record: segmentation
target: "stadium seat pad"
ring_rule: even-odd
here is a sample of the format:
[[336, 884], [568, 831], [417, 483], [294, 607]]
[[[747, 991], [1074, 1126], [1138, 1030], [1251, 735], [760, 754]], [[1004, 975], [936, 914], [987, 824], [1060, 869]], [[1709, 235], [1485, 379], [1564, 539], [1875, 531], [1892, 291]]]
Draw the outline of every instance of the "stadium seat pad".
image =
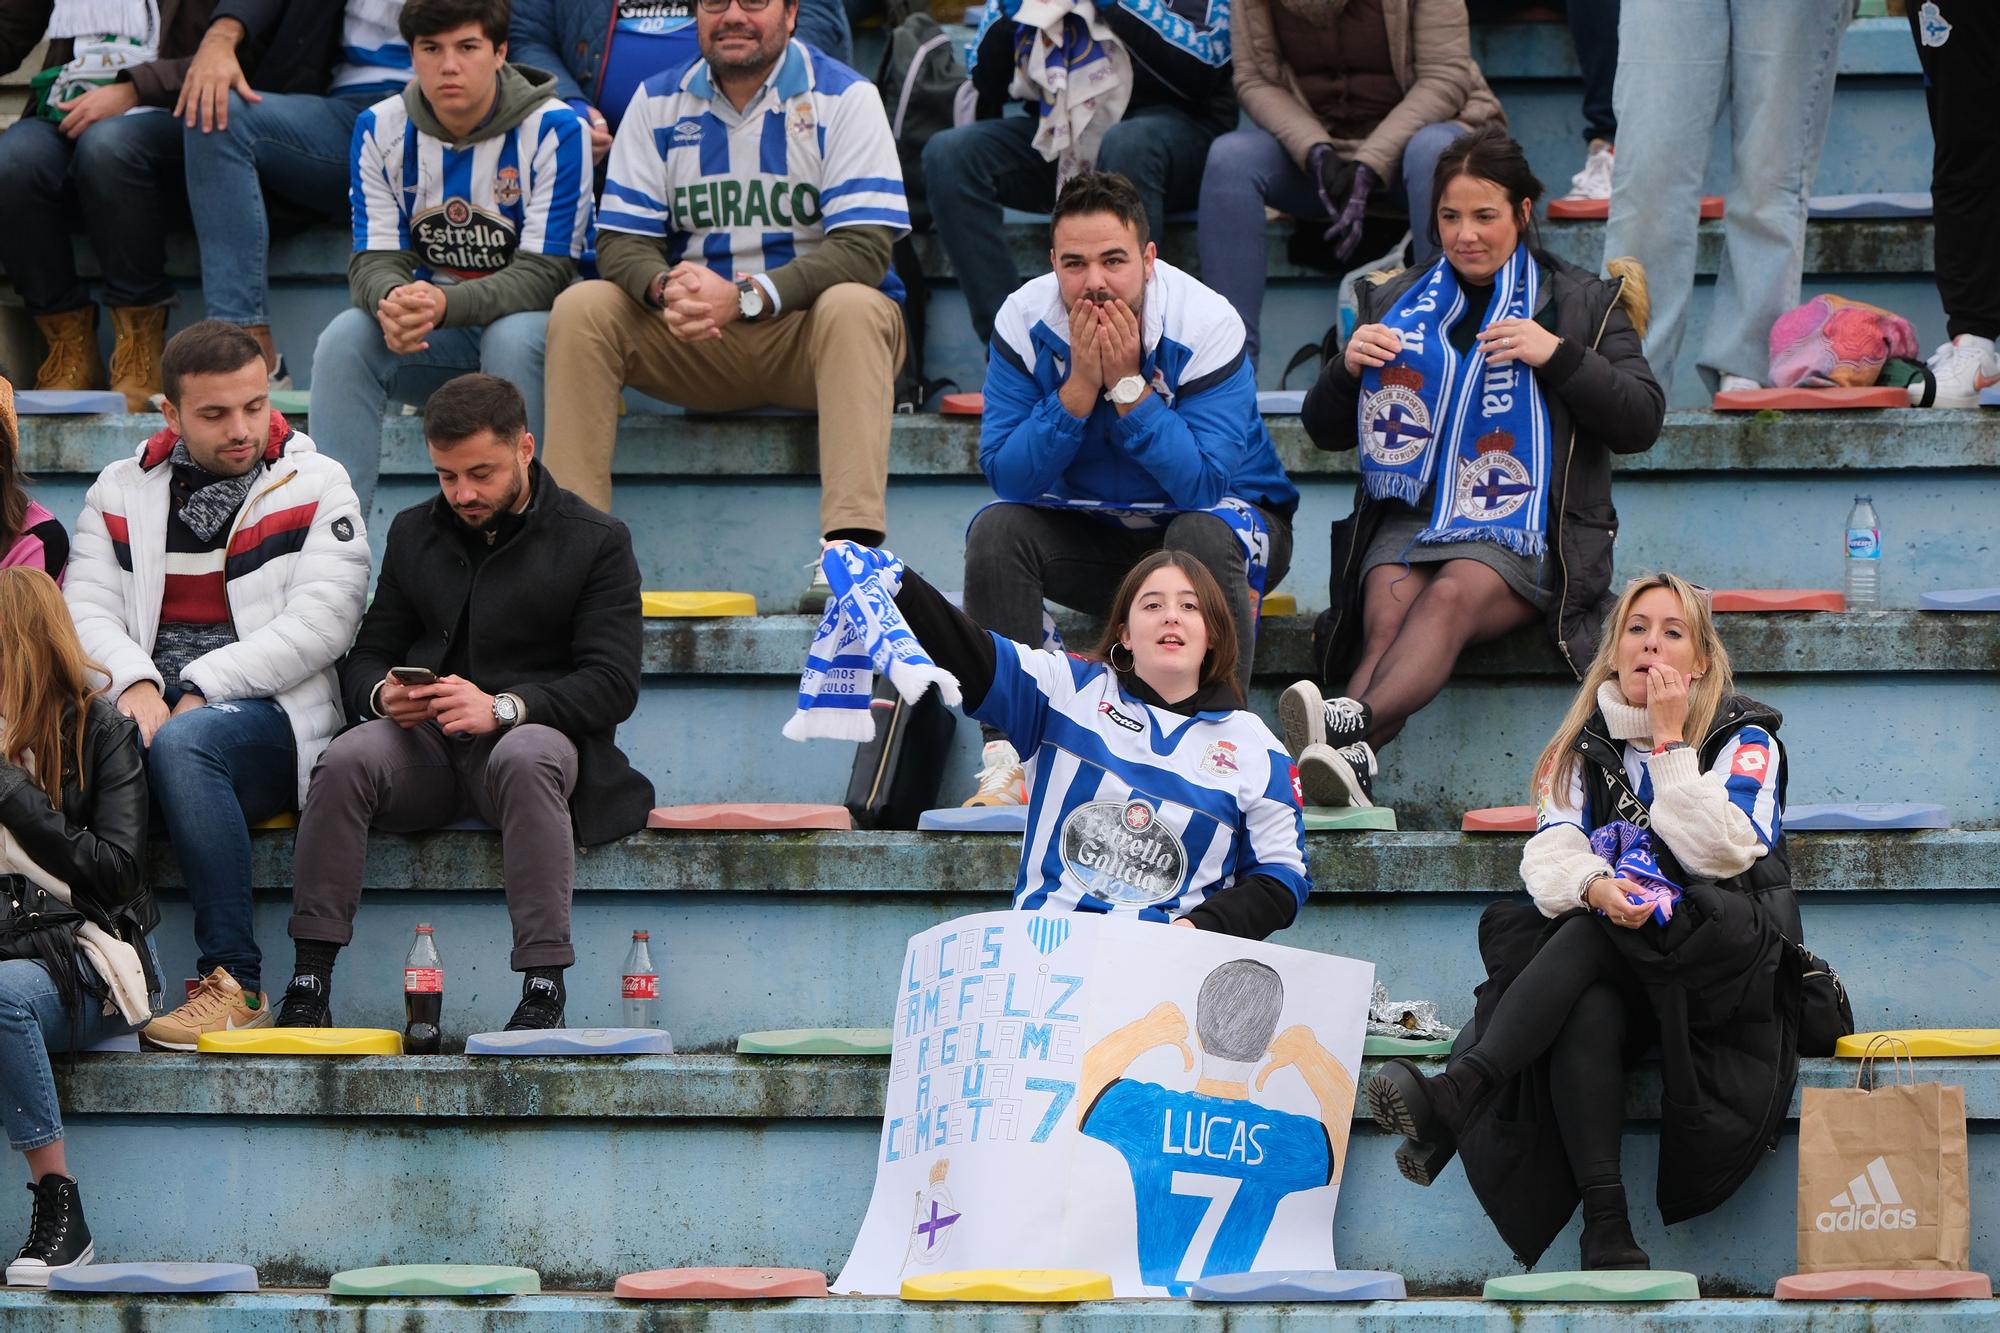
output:
[[1536, 827], [1536, 813], [1534, 807], [1526, 805], [1515, 805], [1468, 810], [1461, 819], [1461, 831], [1468, 833], [1533, 833]]
[[836, 805], [785, 803], [726, 802], [658, 807], [651, 812], [647, 827], [657, 829], [754, 830], [852, 830], [852, 817], [845, 807]]
[[1303, 808], [1304, 827], [1307, 832], [1395, 831], [1397, 827], [1394, 809], [1381, 806], [1359, 807], [1308, 807]]
[[1411, 1059], [1442, 1058], [1450, 1054], [1453, 1038], [1416, 1039], [1395, 1037], [1371, 1033], [1365, 1036], [1363, 1055], [1368, 1058], [1391, 1058], [1398, 1057]]
[[1808, 217], [1814, 219], [1873, 219], [1930, 217], [1933, 213], [1933, 197], [1930, 191], [1915, 192], [1884, 192], [1849, 194], [1815, 195], [1808, 199]]
[[316, 1028], [266, 1028], [201, 1033], [198, 1038], [197, 1050], [202, 1053], [245, 1055], [398, 1055], [402, 1053], [402, 1038], [399, 1032], [387, 1029], [338, 1027]]
[[1032, 1270], [984, 1269], [921, 1275], [904, 1279], [900, 1296], [907, 1301], [948, 1301], [1054, 1303], [1112, 1299], [1113, 1291], [1110, 1277], [1105, 1273], [1087, 1270]]
[[1991, 612], [2000, 611], [2000, 587], [1942, 590], [1921, 594], [1920, 609], [1930, 611]]
[[1882, 1269], [1790, 1275], [1779, 1280], [1774, 1293], [1777, 1300], [1883, 1300], [1992, 1299], [1991, 1279], [1986, 1273], [1974, 1272]]
[[1566, 1271], [1519, 1274], [1487, 1280], [1482, 1298], [1491, 1301], [1574, 1302], [1644, 1302], [1700, 1299], [1698, 1280], [1692, 1273], [1668, 1270], [1640, 1271]]
[[1283, 592], [1274, 592], [1262, 598], [1260, 606], [1260, 615], [1264, 617], [1297, 616], [1299, 612], [1295, 595]]
[[1716, 393], [1712, 406], [1716, 412], [1749, 412], [1769, 410], [1849, 410], [1907, 408], [1911, 405], [1907, 390], [1893, 386], [1866, 386], [1862, 387], [1791, 388], [1770, 388]]
[[1259, 412], [1264, 415], [1298, 415], [1302, 410], [1303, 403], [1307, 390], [1269, 390], [1257, 392], [1257, 404]]
[[537, 1294], [542, 1290], [538, 1273], [530, 1268], [501, 1265], [415, 1263], [356, 1269], [333, 1274], [328, 1283], [329, 1294], [351, 1296], [425, 1296], [474, 1297]]
[[49, 1273], [48, 1289], [52, 1292], [130, 1293], [139, 1294], [249, 1293], [259, 1291], [258, 1271], [250, 1265], [235, 1263], [129, 1262], [106, 1264], [90, 1264]]
[[918, 819], [918, 831], [1004, 833], [1018, 836], [1025, 833], [1027, 821], [1027, 806], [1000, 806], [947, 807], [923, 812]]
[[1711, 592], [1711, 609], [1718, 613], [1751, 612], [1843, 612], [1847, 609], [1843, 592], [1832, 590], [1792, 589], [1718, 589]]
[[689, 1267], [651, 1270], [621, 1276], [615, 1281], [614, 1294], [620, 1298], [646, 1300], [720, 1300], [822, 1298], [827, 1296], [827, 1276], [817, 1270], [790, 1268], [720, 1267]]
[[1307, 1302], [1401, 1300], [1407, 1295], [1404, 1279], [1397, 1273], [1373, 1270], [1283, 1270], [1208, 1276], [1195, 1282], [1190, 1289], [1190, 1297], [1197, 1301], [1242, 1302]]
[[886, 1055], [890, 1053], [893, 1037], [891, 1028], [849, 1028], [815, 1027], [809, 1028], [747, 1032], [739, 1037], [737, 1048], [738, 1054], [775, 1055]]
[[1902, 1045], [1886, 1045], [1878, 1051], [1878, 1056], [1901, 1056], [1906, 1051], [1912, 1058], [1955, 1058], [2000, 1056], [2000, 1029], [1965, 1028], [1961, 1029], [1908, 1029], [1853, 1033], [1837, 1039], [1835, 1058], [1860, 1058], [1866, 1055], [1871, 1042], [1884, 1036], [1899, 1039]]
[[942, 415], [959, 416], [982, 416], [984, 405], [982, 391], [943, 394], [940, 400], [940, 411]]
[[[1547, 214], [1549, 219], [1557, 221], [1607, 220], [1609, 200], [1578, 200], [1556, 199], [1548, 203]], [[1725, 201], [1723, 196], [1702, 196], [1699, 215], [1702, 220], [1719, 220], [1724, 215]]]
[[753, 617], [758, 614], [755, 598], [751, 594], [731, 591], [673, 591], [642, 592], [642, 616], [649, 618]]
[[1784, 809], [1782, 823], [1785, 831], [1896, 830], [1945, 829], [1952, 827], [1949, 807], [1925, 802], [1845, 802], [1841, 803], [1804, 803]]
[[15, 393], [15, 412], [19, 415], [125, 414], [128, 406], [122, 392], [104, 390], [40, 390], [22, 389]]
[[674, 1050], [671, 1034], [661, 1029], [616, 1027], [612, 1028], [568, 1028], [543, 1030], [486, 1032], [467, 1036], [466, 1055], [510, 1057], [613, 1056], [652, 1054], [672, 1054]]

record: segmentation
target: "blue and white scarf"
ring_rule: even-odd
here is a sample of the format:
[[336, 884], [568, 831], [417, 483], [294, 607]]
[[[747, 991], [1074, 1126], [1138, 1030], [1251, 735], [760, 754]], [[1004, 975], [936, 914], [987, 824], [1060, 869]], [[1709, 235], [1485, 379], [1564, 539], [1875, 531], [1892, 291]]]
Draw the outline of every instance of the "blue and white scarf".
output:
[[782, 730], [785, 737], [800, 741], [821, 738], [865, 742], [875, 738], [875, 719], [870, 707], [876, 671], [885, 671], [905, 703], [915, 703], [929, 686], [936, 685], [948, 706], [959, 707], [962, 697], [955, 675], [931, 662], [893, 602], [900, 586], [904, 563], [887, 552], [842, 541], [825, 549], [820, 562], [833, 593], [813, 641], [800, 682], [797, 711]]
[[1589, 835], [1593, 851], [1611, 865], [1617, 877], [1638, 886], [1638, 892], [1626, 891], [1626, 899], [1634, 905], [1651, 905], [1653, 920], [1664, 926], [1670, 919], [1681, 897], [1682, 889], [1665, 877], [1653, 855], [1650, 832], [1619, 819], [1598, 829]]
[[[1551, 430], [1546, 405], [1531, 368], [1518, 361], [1489, 366], [1481, 345], [1461, 359], [1447, 334], [1466, 312], [1466, 297], [1450, 262], [1442, 256], [1381, 321], [1401, 335], [1402, 349], [1390, 366], [1363, 371], [1358, 417], [1362, 480], [1367, 496], [1418, 504], [1427, 489], [1434, 493], [1429, 525], [1414, 540], [1428, 544], [1473, 540], [1489, 540], [1528, 557], [1545, 553]], [[1495, 276], [1494, 292], [1482, 328], [1504, 318], [1532, 319], [1542, 278], [1524, 242]]]

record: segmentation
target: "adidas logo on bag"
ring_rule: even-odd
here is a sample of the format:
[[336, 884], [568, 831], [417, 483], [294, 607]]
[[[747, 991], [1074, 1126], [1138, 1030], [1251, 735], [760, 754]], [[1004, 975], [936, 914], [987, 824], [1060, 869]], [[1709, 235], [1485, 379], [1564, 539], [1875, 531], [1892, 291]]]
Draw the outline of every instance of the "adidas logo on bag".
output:
[[1829, 1201], [1829, 1210], [1818, 1213], [1813, 1223], [1820, 1232], [1843, 1232], [1912, 1229], [1918, 1225], [1916, 1209], [1906, 1207], [1882, 1157], [1878, 1156], [1840, 1192]]

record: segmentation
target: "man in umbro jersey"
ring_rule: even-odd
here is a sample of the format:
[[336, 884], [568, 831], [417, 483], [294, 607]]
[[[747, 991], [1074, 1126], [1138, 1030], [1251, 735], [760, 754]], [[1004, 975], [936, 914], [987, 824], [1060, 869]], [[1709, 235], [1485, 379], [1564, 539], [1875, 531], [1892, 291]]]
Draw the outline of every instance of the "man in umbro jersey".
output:
[[886, 526], [887, 453], [894, 378], [905, 348], [890, 247], [910, 226], [899, 161], [879, 95], [859, 74], [794, 38], [797, 0], [697, 0], [699, 58], [645, 79], [628, 104], [614, 141], [600, 210], [597, 264], [606, 281], [580, 283], [558, 299], [549, 327], [547, 465], [559, 483], [603, 509], [611, 504], [611, 469], [622, 385], [697, 411], [732, 411], [772, 405], [818, 411], [822, 496], [819, 532], [795, 538], [802, 561], [823, 537], [880, 546]]
[[[1252, 959], [1238, 959], [1216, 966], [1202, 982], [1195, 1013], [1202, 1072], [1191, 1093], [1121, 1076], [1144, 1053], [1163, 1044], [1178, 1047], [1190, 1073], [1197, 1057], [1186, 1045], [1188, 1026], [1179, 1006], [1168, 1002], [1104, 1038], [1086, 1054], [1080, 1091], [1082, 1133], [1116, 1148], [1132, 1173], [1138, 1258], [1142, 1281], [1184, 1297], [1191, 1282], [1208, 1274], [1251, 1271], [1277, 1208], [1291, 1194], [1332, 1183], [1338, 1176], [1354, 1100], [1354, 1079], [1303, 1024], [1275, 1033], [1283, 1004], [1283, 982], [1274, 969]], [[1253, 1085], [1259, 1092], [1278, 1069], [1294, 1067], [1320, 1106], [1318, 1120], [1252, 1103], [1251, 1075], [1269, 1054]]]

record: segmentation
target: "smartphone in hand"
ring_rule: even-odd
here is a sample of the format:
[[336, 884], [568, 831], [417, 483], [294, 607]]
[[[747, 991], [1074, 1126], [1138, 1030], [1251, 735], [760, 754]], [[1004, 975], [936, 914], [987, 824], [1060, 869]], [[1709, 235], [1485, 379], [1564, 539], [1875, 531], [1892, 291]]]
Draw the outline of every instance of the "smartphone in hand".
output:
[[400, 686], [411, 687], [436, 683], [438, 678], [435, 672], [428, 668], [412, 666], [397, 666], [390, 669], [389, 674]]

